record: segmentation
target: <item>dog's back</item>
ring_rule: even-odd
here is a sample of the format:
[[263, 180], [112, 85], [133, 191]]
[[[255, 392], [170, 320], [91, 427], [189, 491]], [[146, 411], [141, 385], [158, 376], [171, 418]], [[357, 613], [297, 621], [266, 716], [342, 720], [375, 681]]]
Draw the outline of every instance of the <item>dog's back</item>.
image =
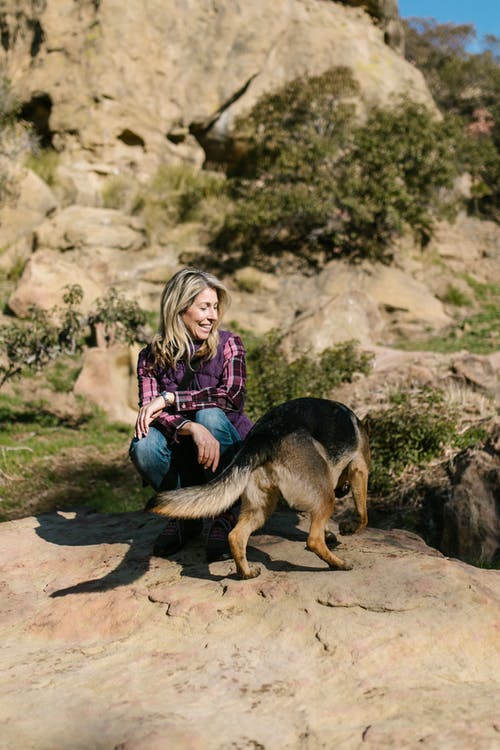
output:
[[280, 441], [292, 433], [303, 430], [324, 447], [331, 461], [336, 462], [348, 451], [357, 449], [361, 441], [367, 443], [367, 437], [361, 422], [349, 408], [340, 402], [316, 398], [299, 398], [281, 404], [271, 409], [254, 425], [241, 449], [242, 457], [257, 455], [261, 456], [261, 462], [272, 460], [273, 456], [279, 448]]

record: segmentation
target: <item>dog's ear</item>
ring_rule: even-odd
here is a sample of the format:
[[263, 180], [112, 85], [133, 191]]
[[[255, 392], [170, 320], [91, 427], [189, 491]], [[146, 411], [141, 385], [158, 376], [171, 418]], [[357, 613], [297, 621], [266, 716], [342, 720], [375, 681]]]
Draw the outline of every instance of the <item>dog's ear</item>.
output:
[[368, 436], [370, 436], [371, 432], [371, 421], [369, 415], [367, 414], [361, 421], [361, 423]]

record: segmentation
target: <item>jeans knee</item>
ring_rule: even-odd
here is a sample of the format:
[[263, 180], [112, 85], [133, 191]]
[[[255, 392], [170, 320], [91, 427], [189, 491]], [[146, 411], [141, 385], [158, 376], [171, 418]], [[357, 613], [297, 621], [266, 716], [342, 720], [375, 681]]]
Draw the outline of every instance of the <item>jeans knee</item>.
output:
[[211, 432], [213, 433], [218, 430], [224, 429], [228, 420], [223, 410], [217, 407], [212, 407], [210, 408], [198, 410], [195, 415], [195, 421], [205, 427]]
[[129, 454], [132, 461], [140, 472], [148, 474], [152, 471], [156, 473], [157, 469], [166, 474], [170, 466], [171, 458], [171, 452], [166, 440], [161, 433], [152, 427], [144, 438], [133, 438], [130, 445]]

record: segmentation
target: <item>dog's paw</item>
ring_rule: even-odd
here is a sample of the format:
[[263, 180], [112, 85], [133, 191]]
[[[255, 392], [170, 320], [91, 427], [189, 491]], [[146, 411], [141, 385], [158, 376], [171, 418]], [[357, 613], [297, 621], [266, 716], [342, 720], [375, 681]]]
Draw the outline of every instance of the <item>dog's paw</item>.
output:
[[243, 579], [250, 579], [255, 578], [259, 576], [261, 572], [261, 568], [258, 566], [249, 566], [248, 571], [244, 573], [243, 572], [239, 575]]
[[353, 565], [345, 562], [342, 564], [343, 565], [338, 567], [338, 570], [349, 571], [353, 569]]
[[339, 521], [339, 531], [341, 535], [351, 535], [356, 533], [359, 529], [361, 525], [359, 519], [355, 518], [347, 518]]

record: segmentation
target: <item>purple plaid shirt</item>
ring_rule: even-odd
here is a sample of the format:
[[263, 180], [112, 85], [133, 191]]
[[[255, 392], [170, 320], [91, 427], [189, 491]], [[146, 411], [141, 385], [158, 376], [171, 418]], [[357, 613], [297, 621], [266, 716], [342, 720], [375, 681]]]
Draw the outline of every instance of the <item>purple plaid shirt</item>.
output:
[[163, 431], [169, 439], [177, 440], [177, 430], [187, 421], [193, 418], [196, 411], [204, 408], [217, 407], [221, 408], [243, 439], [252, 427], [252, 421], [243, 413], [246, 375], [245, 350], [240, 337], [228, 331], [219, 331], [220, 340], [215, 357], [202, 362], [193, 379], [188, 390], [178, 390], [186, 371], [186, 363], [180, 362], [175, 369], [171, 367], [165, 370], [154, 366], [150, 346], [145, 347], [139, 354], [137, 369], [139, 392], [139, 407], [156, 398], [164, 390], [175, 393], [175, 403], [165, 409], [154, 421], [154, 425]]

